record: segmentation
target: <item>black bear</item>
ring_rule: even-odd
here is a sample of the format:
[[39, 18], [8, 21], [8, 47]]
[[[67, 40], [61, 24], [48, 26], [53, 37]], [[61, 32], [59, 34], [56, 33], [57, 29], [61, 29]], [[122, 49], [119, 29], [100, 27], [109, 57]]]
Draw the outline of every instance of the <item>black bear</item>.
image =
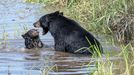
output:
[[45, 15], [41, 17], [38, 21], [33, 24], [35, 28], [36, 27], [42, 27], [43, 29], [43, 34], [45, 34], [49, 31], [54, 38], [55, 46], [55, 50], [60, 51], [64, 51], [73, 53], [86, 54], [92, 54], [97, 51], [97, 52], [102, 53], [103, 53], [103, 50], [101, 45], [97, 39], [90, 33], [84, 29], [76, 22], [75, 21], [68, 18], [64, 16], [63, 17], [63, 12], [55, 11], [57, 12], [55, 12], [48, 14]]
[[32, 29], [30, 30], [26, 33], [21, 36], [25, 39], [25, 45], [27, 49], [36, 48], [42, 48], [43, 46], [43, 44], [39, 37], [39, 31], [36, 29]]

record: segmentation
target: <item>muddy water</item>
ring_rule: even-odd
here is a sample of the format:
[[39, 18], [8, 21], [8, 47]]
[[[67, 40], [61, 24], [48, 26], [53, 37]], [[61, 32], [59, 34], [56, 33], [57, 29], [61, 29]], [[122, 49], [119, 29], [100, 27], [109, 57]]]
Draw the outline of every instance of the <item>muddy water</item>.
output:
[[[34, 4], [24, 3], [23, 1], [19, 0], [3, 0], [1, 1], [0, 2], [0, 47], [0, 75], [41, 75], [43, 71], [48, 72], [44, 75], [48, 74], [51, 75], [89, 75], [91, 72], [92, 71], [96, 69], [94, 64], [93, 64], [89, 66], [88, 64], [91, 60], [90, 56], [78, 55], [73, 54], [69, 53], [59, 52], [54, 51], [53, 46], [54, 44], [53, 39], [50, 33], [44, 36], [40, 35], [41, 38], [44, 44], [48, 46], [41, 49], [34, 49], [28, 50], [24, 48], [24, 41], [21, 36], [27, 29], [31, 29], [33, 28], [32, 24], [42, 15], [45, 14], [43, 7], [45, 7], [43, 5], [39, 4]], [[100, 37], [96, 36], [101, 42], [106, 50], [118, 50], [120, 49], [116, 47], [107, 42], [106, 43], [104, 39], [101, 39], [105, 37]], [[111, 59], [116, 60], [115, 58], [110, 59], [113, 60]], [[53, 68], [53, 70], [50, 69]], [[49, 69], [49, 73], [48, 71]]]

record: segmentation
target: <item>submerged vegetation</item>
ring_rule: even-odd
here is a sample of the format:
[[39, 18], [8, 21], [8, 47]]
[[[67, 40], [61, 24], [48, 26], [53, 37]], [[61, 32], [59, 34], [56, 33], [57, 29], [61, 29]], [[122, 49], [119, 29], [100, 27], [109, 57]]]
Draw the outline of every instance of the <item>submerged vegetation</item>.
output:
[[[125, 42], [127, 46], [121, 45], [121, 51], [113, 56], [112, 57], [120, 58], [121, 61], [117, 61], [117, 62], [110, 59], [110, 53], [105, 53], [105, 57], [103, 56], [100, 57], [102, 58], [97, 58], [90, 63], [89, 65], [93, 63], [96, 63], [96, 69], [98, 70], [94, 70], [92, 73], [92, 75], [133, 75], [134, 71], [134, 51], [133, 47], [134, 41], [134, 0], [25, 0], [28, 2], [34, 2], [45, 3], [47, 6], [44, 8], [55, 8], [52, 10], [58, 10], [63, 11], [65, 15], [78, 21], [80, 22], [83, 27], [90, 31], [90, 30], [97, 33], [97, 32], [101, 33], [114, 35], [119, 42]], [[94, 55], [93, 58], [95, 57]]]

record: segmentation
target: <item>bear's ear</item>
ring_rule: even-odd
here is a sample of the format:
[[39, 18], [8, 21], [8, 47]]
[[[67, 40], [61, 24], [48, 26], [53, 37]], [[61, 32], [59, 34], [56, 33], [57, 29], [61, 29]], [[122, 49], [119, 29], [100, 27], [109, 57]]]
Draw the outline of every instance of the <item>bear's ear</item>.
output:
[[46, 15], [45, 18], [46, 22], [49, 22], [53, 20], [53, 18], [54, 20], [56, 16], [63, 15], [63, 12], [55, 11], [56, 12]]
[[59, 15], [61, 13], [59, 11], [55, 11], [54, 13], [55, 15]]
[[63, 12], [57, 11], [53, 13], [56, 15], [63, 15]]
[[24, 34], [20, 36], [24, 37], [22, 38], [25, 38], [25, 35]]
[[63, 12], [60, 12], [59, 15], [63, 15]]

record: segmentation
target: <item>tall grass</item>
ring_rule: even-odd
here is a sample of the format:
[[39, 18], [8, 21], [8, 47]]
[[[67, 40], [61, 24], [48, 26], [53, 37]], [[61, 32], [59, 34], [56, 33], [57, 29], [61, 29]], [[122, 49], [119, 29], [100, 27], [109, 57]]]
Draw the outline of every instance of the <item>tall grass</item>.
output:
[[[103, 33], [107, 35], [108, 34], [114, 34], [118, 41], [120, 42], [124, 42], [128, 44], [130, 42], [132, 42], [134, 45], [134, 42], [130, 40], [134, 40], [134, 22], [133, 18], [134, 20], [134, 0], [25, 0], [28, 2], [34, 2], [45, 3], [47, 5], [46, 8], [54, 11], [58, 10], [63, 11], [65, 15], [75, 20], [81, 24], [84, 28], [90, 31], [98, 33]], [[53, 9], [50, 8], [52, 7]]]
[[[132, 0], [30, 0], [32, 2], [46, 2], [47, 6], [48, 5], [54, 6], [55, 10], [59, 10], [64, 11], [65, 14], [70, 17], [80, 22], [84, 28], [85, 27], [88, 30], [99, 31], [100, 33], [100, 31], [104, 33], [110, 33], [109, 28], [108, 30], [109, 24], [110, 19], [117, 15], [119, 15], [121, 13], [128, 13], [130, 9], [131, 8], [132, 8], [134, 1]], [[28, 0], [26, 0], [28, 1], [30, 1]]]
[[[94, 75], [133, 75], [134, 71], [134, 56], [133, 51], [134, 53], [133, 49], [129, 43], [128, 45], [120, 47], [122, 48], [122, 50], [118, 55], [114, 55], [116, 56], [114, 57], [118, 59], [118, 61], [111, 60], [110, 56], [108, 55], [111, 55], [107, 53], [105, 59], [105, 60], [101, 58], [102, 59], [98, 58], [100, 59], [96, 61], [97, 65], [96, 66], [97, 70], [92, 73]], [[132, 54], [129, 53], [129, 50], [132, 50]]]

